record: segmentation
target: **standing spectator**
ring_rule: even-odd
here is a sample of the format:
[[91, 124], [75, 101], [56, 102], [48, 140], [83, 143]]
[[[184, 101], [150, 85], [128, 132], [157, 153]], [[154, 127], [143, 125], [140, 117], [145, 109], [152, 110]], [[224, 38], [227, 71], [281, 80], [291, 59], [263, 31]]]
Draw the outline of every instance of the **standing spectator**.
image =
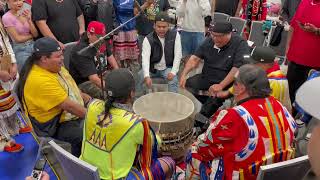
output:
[[241, 0], [243, 12], [241, 16], [242, 16], [242, 18], [247, 20], [247, 24], [250, 29], [251, 26], [251, 22], [254, 21], [262, 21], [266, 20], [267, 14], [267, 0]]
[[[132, 71], [137, 68], [137, 62], [139, 54], [139, 51], [137, 41], [137, 34], [135, 28], [136, 23], [135, 19], [133, 19], [122, 27], [122, 28], [118, 33], [118, 34], [113, 36], [114, 44], [114, 55], [116, 59], [119, 63], [118, 63], [121, 67], [130, 68]], [[122, 24], [134, 17], [134, 0], [115, 0], [113, 4], [115, 9], [117, 23]]]
[[267, 6], [268, 10], [267, 15], [267, 19], [273, 20], [277, 20], [277, 19], [279, 16], [281, 12], [281, 6], [282, 8], [281, 0], [267, 0]]
[[7, 0], [10, 9], [2, 18], [4, 26], [6, 29], [13, 42], [12, 43], [13, 49], [16, 57], [19, 73], [22, 67], [23, 67], [24, 63], [28, 57], [32, 54], [33, 48], [33, 38], [37, 38], [38, 34], [37, 30], [31, 18], [31, 14], [30, 10], [26, 9], [22, 9], [23, 7], [23, 0]]
[[96, 17], [97, 21], [102, 22], [105, 26], [106, 30], [106, 34], [107, 33], [111, 31], [119, 25], [116, 21], [115, 9], [114, 9], [112, 0], [98, 0], [97, 5], [97, 13]]
[[291, 20], [293, 17], [301, 1], [302, 0], [285, 0], [282, 7], [282, 11], [281, 15], [283, 18], [283, 20], [289, 23], [291, 22]]
[[214, 8], [213, 6], [215, 12], [218, 12], [227, 14], [231, 16], [239, 16], [239, 14], [241, 7], [241, 0], [211, 0], [216, 2], [212, 3], [214, 4]]
[[52, 38], [57, 40], [61, 47], [65, 47], [63, 44], [71, 42], [78, 41], [81, 34], [85, 32], [85, 25], [84, 18], [78, 3], [76, 0], [33, 0], [32, 7], [32, 20], [36, 22], [36, 24], [43, 36]]
[[107, 33], [114, 29], [118, 24], [116, 22], [115, 12], [113, 7], [113, 3], [112, 0], [81, 0], [80, 2], [80, 6], [84, 15], [85, 21], [85, 27], [87, 27], [90, 22], [93, 21], [98, 21], [104, 23], [104, 24], [106, 28], [106, 33]]
[[[112, 0], [85, 0], [80, 2], [86, 3], [85, 2], [87, 3], [81, 7], [85, 18], [85, 23], [87, 28], [89, 24], [89, 23], [93, 21], [95, 21], [102, 22], [105, 26], [106, 30], [106, 34], [107, 33], [111, 32], [114, 28], [118, 27], [119, 25], [116, 20], [115, 10], [114, 9]], [[114, 33], [108, 36], [110, 49], [113, 49], [113, 37]]]
[[289, 39], [290, 43], [287, 55], [289, 62], [287, 76], [289, 84], [289, 90], [291, 102], [295, 102], [295, 95], [298, 88], [306, 81], [308, 76], [308, 72], [313, 68], [319, 70], [320, 68], [320, 55], [319, 57], [320, 48], [320, 0], [302, 0], [296, 13], [293, 18], [291, 22], [291, 27], [292, 29], [289, 34]]
[[168, 1], [169, 0], [137, 0], [137, 2], [142, 6], [140, 7], [136, 6], [135, 9], [136, 12], [140, 11], [144, 12], [137, 19], [136, 29], [137, 29], [139, 36], [139, 45], [140, 49], [141, 49], [143, 41], [145, 37], [146, 36], [153, 31], [153, 27], [155, 18], [158, 13], [162, 11], [166, 11], [169, 9], [170, 5]]
[[177, 14], [179, 18], [183, 18], [183, 21], [181, 25], [181, 30], [182, 28], [181, 35], [182, 53], [183, 57], [184, 57], [188, 55], [193, 54], [196, 49], [201, 44], [204, 39], [205, 35], [205, 23], [204, 19], [206, 16], [210, 16], [211, 8], [210, 4], [208, 0], [183, 0], [183, 2], [177, 9]]
[[16, 112], [18, 109], [18, 105], [15, 100], [11, 92], [11, 88], [5, 87], [9, 84], [16, 78], [17, 73], [17, 69], [16, 60], [12, 48], [10, 44], [9, 39], [1, 22], [0, 23], [0, 37], [1, 35], [0, 44], [0, 54], [1, 60], [0, 81], [1, 79], [0, 88], [0, 102], [1, 106], [0, 113], [0, 151], [13, 152], [17, 152], [22, 151], [24, 147], [20, 144], [15, 143], [14, 139], [11, 137], [21, 133], [30, 132], [32, 128], [28, 127], [22, 127], [21, 124], [17, 118]]
[[[96, 21], [102, 22], [105, 26], [106, 30], [106, 33], [108, 33], [112, 31], [114, 29], [119, 26], [119, 24], [116, 19], [115, 9], [113, 5], [113, 1], [111, 0], [98, 0], [97, 2], [96, 17]], [[109, 44], [108, 44], [111, 49], [113, 49], [113, 35], [117, 33], [117, 32], [112, 33], [114, 34], [110, 34], [108, 38], [110, 38]]]
[[0, 1], [0, 15], [1, 17], [5, 14], [6, 4], [4, 1]]
[[154, 32], [151, 33], [144, 39], [142, 47], [142, 69], [139, 73], [139, 80], [137, 84], [137, 92], [141, 92], [142, 88], [144, 82], [150, 90], [152, 84], [152, 77], [160, 77], [168, 81], [168, 90], [171, 92], [178, 92], [178, 83], [177, 72], [179, 71], [180, 61], [182, 56], [181, 47], [181, 42], [179, 33], [174, 30], [169, 30], [169, 18], [166, 13], [162, 12], [162, 13], [157, 14], [154, 27]]
[[87, 27], [87, 26], [91, 21], [95, 21], [96, 19], [97, 2], [97, 0], [78, 0], [79, 6], [81, 10], [83, 13], [85, 23], [85, 27]]

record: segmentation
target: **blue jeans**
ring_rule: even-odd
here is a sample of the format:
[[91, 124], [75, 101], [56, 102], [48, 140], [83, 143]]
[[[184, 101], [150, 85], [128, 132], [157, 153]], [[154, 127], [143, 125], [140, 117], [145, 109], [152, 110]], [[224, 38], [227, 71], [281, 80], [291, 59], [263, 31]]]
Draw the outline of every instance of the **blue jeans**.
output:
[[183, 57], [188, 56], [186, 55], [194, 54], [195, 50], [198, 48], [205, 38], [204, 33], [202, 32], [192, 32], [182, 31], [180, 32], [182, 48], [182, 53]]
[[25, 62], [33, 52], [33, 46], [34, 42], [35, 41], [31, 40], [23, 43], [12, 43], [12, 47], [15, 54], [16, 59], [18, 68], [19, 73], [20, 72]]
[[[138, 73], [138, 81], [136, 85], [136, 91], [139, 95], [142, 92], [144, 92], [143, 83], [144, 85], [144, 74], [142, 68]], [[166, 68], [165, 70], [159, 71], [161, 70], [156, 70], [156, 73], [150, 73], [150, 77], [153, 78], [162, 78], [166, 80], [167, 82], [167, 75], [171, 72], [171, 68]], [[177, 93], [178, 91], [178, 79], [176, 74], [173, 79], [170, 81], [168, 81], [168, 90], [169, 92], [173, 92]]]

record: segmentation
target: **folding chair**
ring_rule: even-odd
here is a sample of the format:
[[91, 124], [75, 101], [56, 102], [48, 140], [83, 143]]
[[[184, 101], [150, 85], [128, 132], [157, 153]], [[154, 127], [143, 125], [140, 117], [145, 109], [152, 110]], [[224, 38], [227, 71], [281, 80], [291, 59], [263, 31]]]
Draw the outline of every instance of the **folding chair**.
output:
[[232, 27], [236, 30], [236, 34], [242, 36], [244, 30], [246, 26], [246, 20], [242, 19], [243, 18], [234, 17], [230, 17], [230, 23], [234, 26]]
[[303, 179], [309, 170], [310, 170], [311, 166], [309, 162], [308, 156], [303, 156], [301, 157], [285, 161], [264, 166], [261, 166], [259, 172], [257, 179], [258, 180], [277, 180], [286, 179], [295, 180], [299, 180]]
[[69, 70], [70, 61], [71, 55], [71, 51], [73, 48], [77, 43], [78, 42], [72, 42], [65, 44], [64, 55], [63, 53], [64, 57], [64, 65], [67, 70]]
[[91, 165], [79, 159], [68, 152], [61, 147], [52, 140], [49, 143], [51, 146], [56, 157], [60, 163], [62, 167], [64, 174], [68, 180], [77, 180], [81, 179], [90, 180], [100, 180], [100, 177], [98, 172], [98, 168]]
[[263, 28], [263, 22], [261, 21], [252, 21], [251, 26], [251, 28], [249, 38], [248, 40], [254, 42], [255, 46], [263, 46], [265, 45], [266, 37], [263, 32], [262, 26]]
[[214, 22], [219, 21], [229, 21], [230, 16], [228, 14], [216, 12], [215, 11], [213, 20]]

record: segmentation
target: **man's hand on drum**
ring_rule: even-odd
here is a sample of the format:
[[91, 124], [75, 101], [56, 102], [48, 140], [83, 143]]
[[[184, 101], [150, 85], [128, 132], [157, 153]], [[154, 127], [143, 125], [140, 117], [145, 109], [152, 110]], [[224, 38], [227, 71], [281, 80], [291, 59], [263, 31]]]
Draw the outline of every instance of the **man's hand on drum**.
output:
[[144, 80], [144, 82], [149, 89], [153, 88], [152, 87], [152, 79], [149, 77], [145, 77]]
[[184, 89], [185, 87], [186, 81], [186, 77], [183, 75], [181, 75], [179, 83], [180, 87]]
[[172, 73], [168, 73], [167, 78], [168, 81], [172, 81], [175, 75]]
[[210, 86], [209, 91], [210, 96], [215, 97], [216, 97], [219, 92], [223, 91], [223, 87], [219, 84], [212, 84], [214, 85]]
[[228, 90], [226, 91], [221, 91], [216, 94], [216, 97], [225, 99], [226, 98], [230, 96], [230, 92]]

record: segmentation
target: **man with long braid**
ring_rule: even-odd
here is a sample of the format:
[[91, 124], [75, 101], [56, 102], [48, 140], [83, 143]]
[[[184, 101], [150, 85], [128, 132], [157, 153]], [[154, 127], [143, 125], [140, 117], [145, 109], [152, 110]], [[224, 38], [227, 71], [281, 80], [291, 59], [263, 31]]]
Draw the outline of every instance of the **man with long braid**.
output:
[[162, 180], [170, 178], [174, 171], [175, 165], [174, 161], [169, 157], [165, 157], [157, 159], [158, 155], [157, 150], [158, 141], [155, 134], [148, 124], [147, 120], [137, 114], [133, 113], [132, 106], [133, 101], [135, 84], [132, 73], [126, 69], [117, 69], [109, 73], [104, 80], [107, 82], [106, 86], [107, 102], [95, 99], [88, 105], [88, 109], [84, 126], [84, 135], [82, 147], [81, 159], [99, 168], [99, 174], [101, 179], [150, 179], [148, 180], [157, 179]]
[[48, 37], [44, 37], [35, 41], [33, 54], [28, 58], [21, 72], [18, 87], [18, 95], [20, 102], [22, 102], [24, 109], [32, 124], [34, 130], [37, 135], [43, 137], [51, 137], [63, 141], [69, 142], [72, 147], [72, 154], [79, 157], [81, 151], [82, 133], [82, 126], [86, 111], [84, 105], [90, 98], [87, 94], [81, 93], [72, 77], [63, 66], [63, 53], [61, 48], [57, 41]]

